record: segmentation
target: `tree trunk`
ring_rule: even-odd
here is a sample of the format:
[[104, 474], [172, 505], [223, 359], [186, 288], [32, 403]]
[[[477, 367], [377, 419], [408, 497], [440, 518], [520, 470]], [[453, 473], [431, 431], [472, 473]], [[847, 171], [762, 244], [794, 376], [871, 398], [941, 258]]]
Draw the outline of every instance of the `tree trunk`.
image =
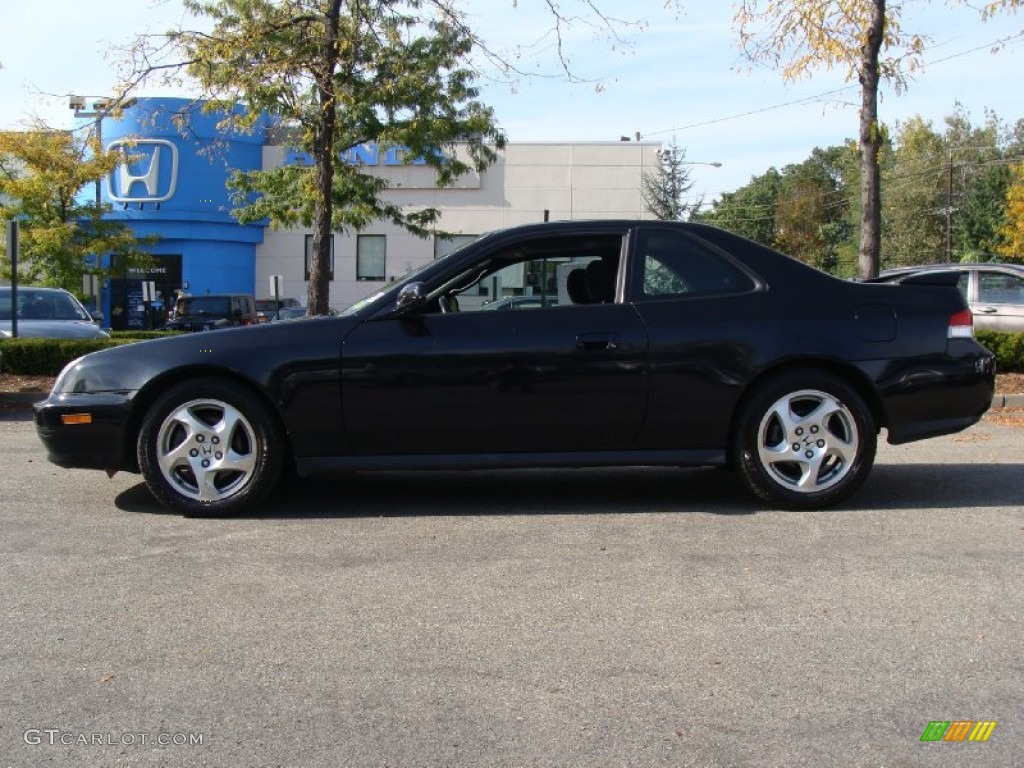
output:
[[324, 68], [316, 77], [319, 106], [319, 117], [313, 144], [313, 152], [317, 189], [317, 199], [314, 210], [312, 253], [307, 296], [307, 314], [312, 315], [327, 315], [329, 310], [331, 258], [333, 237], [332, 222], [333, 212], [332, 193], [334, 170], [334, 143], [337, 119], [334, 76], [338, 60], [338, 40], [341, 0], [332, 0], [325, 22], [326, 36], [324, 43]]
[[861, 164], [861, 232], [859, 254], [859, 275], [864, 279], [876, 277], [879, 273], [881, 241], [881, 176], [878, 158], [882, 142], [882, 135], [878, 121], [877, 102], [880, 77], [879, 66], [879, 55], [883, 40], [886, 7], [885, 0], [874, 0], [872, 18], [862, 47], [859, 74], [862, 96], [859, 143]]

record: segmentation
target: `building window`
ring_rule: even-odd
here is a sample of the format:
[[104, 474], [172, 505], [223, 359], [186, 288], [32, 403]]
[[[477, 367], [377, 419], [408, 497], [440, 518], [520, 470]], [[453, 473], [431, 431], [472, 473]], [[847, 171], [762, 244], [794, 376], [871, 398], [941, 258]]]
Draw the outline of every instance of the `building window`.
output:
[[[305, 235], [305, 280], [310, 281], [311, 268], [313, 253], [313, 235]], [[334, 238], [332, 234], [330, 237], [330, 259], [328, 280], [334, 281], [335, 256], [334, 249]]]
[[368, 281], [385, 281], [386, 245], [386, 235], [357, 235], [357, 255], [356, 276], [357, 280]]

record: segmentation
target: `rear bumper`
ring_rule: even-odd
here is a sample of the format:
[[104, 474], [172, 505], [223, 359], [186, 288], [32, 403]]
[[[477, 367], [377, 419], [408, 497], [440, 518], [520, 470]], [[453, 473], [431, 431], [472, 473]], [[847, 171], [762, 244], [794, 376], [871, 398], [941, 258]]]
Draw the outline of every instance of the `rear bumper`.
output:
[[879, 387], [887, 414], [888, 443], [900, 444], [922, 439], [959, 432], [978, 422], [992, 405], [995, 383], [995, 357], [978, 345], [979, 353], [966, 359], [953, 359], [931, 360], [911, 365], [885, 378]]
[[[107, 393], [50, 395], [46, 400], [33, 404], [36, 431], [46, 448], [49, 461], [61, 467], [132, 471], [137, 471], [134, 446], [130, 445], [128, 430], [133, 392], [121, 393]], [[87, 424], [65, 424], [62, 416], [86, 413], [92, 420]]]

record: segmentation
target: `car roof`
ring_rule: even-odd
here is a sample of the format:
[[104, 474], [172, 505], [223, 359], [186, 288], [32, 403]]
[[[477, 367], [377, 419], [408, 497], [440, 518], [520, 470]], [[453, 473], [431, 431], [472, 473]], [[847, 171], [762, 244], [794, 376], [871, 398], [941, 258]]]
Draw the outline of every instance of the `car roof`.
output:
[[960, 271], [981, 268], [1003, 270], [1024, 273], [1024, 265], [1005, 262], [959, 262], [953, 263], [907, 266], [887, 269], [880, 272], [880, 276], [906, 274], [929, 271]]

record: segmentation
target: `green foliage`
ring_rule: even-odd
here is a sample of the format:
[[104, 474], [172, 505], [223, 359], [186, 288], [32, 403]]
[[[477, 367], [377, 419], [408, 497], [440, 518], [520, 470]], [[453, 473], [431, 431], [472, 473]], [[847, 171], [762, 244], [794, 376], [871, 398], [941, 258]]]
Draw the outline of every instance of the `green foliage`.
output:
[[883, 267], [963, 260], [967, 257], [985, 258], [997, 249], [1001, 241], [1000, 229], [1006, 217], [1006, 193], [1009, 179], [1006, 163], [1020, 152], [1020, 144], [992, 112], [982, 125], [974, 125], [959, 104], [944, 121], [944, 130], [938, 131], [928, 122], [916, 117], [899, 126], [895, 134], [892, 152], [883, 171]]
[[[882, 267], [970, 260], [990, 260], [996, 252], [1013, 261], [1024, 252], [1024, 239], [1013, 240], [1013, 210], [1019, 221], [1024, 221], [1024, 170], [1016, 183], [1012, 163], [1024, 157], [1024, 120], [1010, 128], [990, 111], [981, 125], [974, 124], [958, 104], [939, 129], [918, 116], [884, 133], [886, 141], [881, 150], [883, 242]], [[860, 170], [854, 141], [841, 146], [813, 150], [805, 161], [763, 174], [735, 192], [726, 193], [698, 218], [784, 251], [831, 273], [846, 277], [857, 275]]]
[[32, 338], [0, 339], [0, 364], [4, 373], [20, 375], [43, 375], [56, 376], [70, 362], [88, 353], [131, 342], [127, 340], [106, 339], [86, 340], [75, 340]]
[[774, 168], [770, 168], [766, 173], [751, 179], [750, 183], [734, 192], [723, 194], [720, 200], [714, 202], [710, 211], [703, 212], [692, 219], [724, 228], [743, 236], [774, 248], [776, 237], [775, 211], [782, 180], [781, 174]]
[[850, 215], [854, 208], [847, 179], [857, 178], [856, 154], [848, 147], [832, 147], [825, 149], [815, 148], [809, 158], [801, 164], [787, 166], [784, 170], [775, 209], [776, 235], [776, 246], [784, 252], [826, 271], [837, 272], [842, 254], [842, 244], [851, 237], [856, 228]]
[[[0, 132], [0, 202], [0, 218], [20, 219], [19, 279], [27, 283], [65, 288], [74, 292], [81, 290], [83, 273], [107, 275], [98, 265], [97, 255], [115, 254], [127, 266], [147, 267], [151, 261], [128, 226], [101, 217], [110, 207], [98, 205], [90, 187], [114, 168], [120, 159], [116, 152], [100, 152], [96, 142], [71, 132], [50, 130], [39, 126], [27, 132]], [[0, 265], [0, 278], [9, 280], [12, 274], [9, 255]]]
[[[356, 230], [383, 219], [423, 237], [431, 233], [441, 214], [435, 209], [409, 210], [386, 197], [388, 182], [344, 161], [345, 151], [367, 142], [404, 149], [406, 162], [422, 162], [434, 170], [438, 185], [447, 185], [469, 170], [482, 170], [495, 160], [504, 141], [491, 110], [479, 102], [469, 61], [475, 40], [460, 11], [446, 0], [366, 0], [354, 4], [333, 0], [185, 0], [189, 11], [213, 20], [212, 33], [178, 31], [171, 36], [189, 64], [189, 73], [208, 95], [207, 109], [232, 114], [231, 121], [244, 128], [266, 113], [278, 117], [285, 140], [311, 157], [311, 163], [238, 174], [231, 181], [240, 222], [269, 219], [273, 226], [313, 226], [313, 254], [308, 302], [312, 314], [327, 312], [329, 237], [332, 231]], [[241, 115], [231, 109], [237, 103], [247, 104], [249, 111]]]
[[1015, 333], [981, 330], [976, 330], [977, 340], [996, 355], [998, 372], [1024, 372], [1024, 332]]

